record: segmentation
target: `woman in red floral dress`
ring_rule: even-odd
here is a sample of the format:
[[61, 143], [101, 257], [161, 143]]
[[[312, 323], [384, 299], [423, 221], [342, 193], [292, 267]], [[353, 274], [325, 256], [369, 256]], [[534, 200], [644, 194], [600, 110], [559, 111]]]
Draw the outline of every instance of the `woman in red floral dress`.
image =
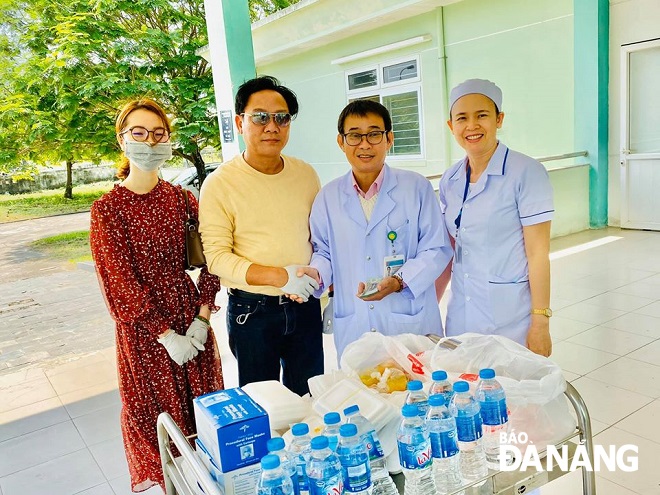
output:
[[158, 178], [158, 168], [171, 156], [170, 123], [163, 109], [152, 100], [144, 99], [129, 103], [123, 108], [116, 121], [117, 139], [125, 157], [118, 174], [123, 181], [94, 203], [91, 210], [90, 243], [101, 288], [111, 315], [116, 322], [116, 336], [119, 389], [122, 402], [121, 425], [133, 492], [141, 492], [156, 484], [164, 486], [156, 430], [157, 415], [168, 411], [185, 435], [194, 434], [193, 397], [223, 388], [221, 363], [209, 319], [212, 311], [216, 311], [215, 297], [220, 288], [220, 280], [203, 268], [195, 286], [184, 267], [186, 209], [183, 194], [188, 194], [191, 212], [196, 218], [198, 206], [193, 195]]

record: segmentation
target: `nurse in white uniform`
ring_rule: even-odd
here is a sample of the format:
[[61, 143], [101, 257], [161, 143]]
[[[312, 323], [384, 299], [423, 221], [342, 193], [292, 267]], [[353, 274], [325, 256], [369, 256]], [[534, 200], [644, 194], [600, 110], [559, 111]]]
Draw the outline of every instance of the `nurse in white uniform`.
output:
[[[549, 356], [552, 349], [549, 327], [550, 272], [549, 253], [550, 226], [554, 211], [552, 190], [547, 171], [542, 164], [532, 158], [512, 150], [498, 140], [496, 135], [503, 122], [502, 93], [499, 87], [487, 80], [471, 79], [456, 86], [450, 93], [450, 119], [446, 122], [458, 143], [468, 155], [445, 172], [440, 182], [439, 193], [447, 230], [454, 240], [454, 255], [451, 273], [451, 290], [445, 328], [448, 336], [469, 332], [504, 335], [541, 355]], [[449, 267], [436, 284], [440, 296], [449, 281]]]

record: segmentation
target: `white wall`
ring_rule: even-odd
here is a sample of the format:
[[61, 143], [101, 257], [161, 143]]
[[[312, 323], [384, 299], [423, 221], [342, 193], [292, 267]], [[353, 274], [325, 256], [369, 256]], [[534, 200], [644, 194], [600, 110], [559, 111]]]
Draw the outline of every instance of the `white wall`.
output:
[[609, 225], [620, 226], [620, 188], [621, 112], [621, 45], [660, 38], [660, 0], [610, 0], [610, 40], [609, 115], [609, 141], [608, 162], [609, 166], [608, 217]]

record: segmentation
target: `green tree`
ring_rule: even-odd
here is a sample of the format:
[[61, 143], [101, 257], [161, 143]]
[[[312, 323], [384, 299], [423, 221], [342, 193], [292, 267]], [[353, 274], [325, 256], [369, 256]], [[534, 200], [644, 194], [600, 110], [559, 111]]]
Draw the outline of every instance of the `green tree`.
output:
[[[118, 151], [114, 134], [113, 121], [118, 106], [130, 99], [148, 96], [160, 102], [174, 117], [174, 154], [193, 163], [203, 179], [205, 169], [200, 151], [205, 147], [219, 145], [219, 137], [210, 67], [195, 51], [208, 43], [202, 0], [173, 1], [161, 0], [73, 0], [63, 3], [58, 0], [25, 0], [21, 22], [14, 23], [15, 42], [26, 47], [14, 70], [11, 93], [22, 98], [2, 98], [1, 108], [9, 112], [2, 120], [8, 124], [28, 114], [23, 152], [8, 151], [3, 154], [16, 157], [12, 165], [20, 165], [19, 160], [32, 159], [42, 163], [46, 161], [65, 161], [69, 169], [77, 161], [116, 156]], [[8, 134], [8, 128], [3, 124], [0, 134]]]
[[254, 21], [261, 19], [279, 10], [286, 8], [291, 5], [296, 3], [300, 0], [249, 0], [249, 9], [251, 20]]
[[[0, 170], [24, 168], [31, 163], [67, 163], [67, 185], [64, 196], [72, 196], [71, 171], [74, 163], [86, 160], [97, 161], [117, 157], [118, 149], [115, 138], [113, 122], [118, 106], [131, 99], [148, 96], [160, 102], [174, 117], [173, 154], [194, 164], [202, 182], [206, 174], [200, 150], [207, 146], [219, 147], [219, 139], [211, 67], [196, 51], [208, 43], [202, 0], [31, 0], [0, 0], [0, 14], [3, 20], [0, 30], [0, 54], [8, 63], [0, 68]], [[248, 0], [252, 19], [264, 17], [298, 0]]]

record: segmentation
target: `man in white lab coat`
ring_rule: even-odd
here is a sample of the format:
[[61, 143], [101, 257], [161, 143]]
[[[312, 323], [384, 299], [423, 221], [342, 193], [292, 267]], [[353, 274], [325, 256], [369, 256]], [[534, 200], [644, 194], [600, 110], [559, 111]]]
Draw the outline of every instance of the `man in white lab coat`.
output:
[[444, 221], [438, 200], [428, 179], [415, 172], [391, 168], [385, 164], [385, 158], [394, 141], [391, 118], [387, 109], [379, 103], [368, 100], [356, 100], [346, 106], [339, 117], [337, 142], [351, 164], [351, 171], [323, 187], [314, 202], [310, 219], [312, 241], [314, 252], [308, 271], [322, 283], [317, 295], [332, 284], [334, 288], [333, 307], [333, 329], [338, 358], [349, 344], [368, 331], [391, 335], [406, 333], [442, 335], [443, 331], [434, 283], [451, 259], [452, 251], [446, 230], [441, 227]]

